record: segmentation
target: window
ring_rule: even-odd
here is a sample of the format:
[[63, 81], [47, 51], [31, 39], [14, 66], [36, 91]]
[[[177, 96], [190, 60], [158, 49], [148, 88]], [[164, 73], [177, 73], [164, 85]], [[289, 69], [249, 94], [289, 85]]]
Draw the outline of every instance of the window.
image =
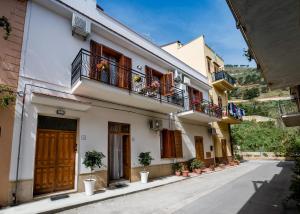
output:
[[221, 109], [222, 107], [222, 100], [221, 96], [218, 96], [218, 105]]
[[161, 132], [161, 158], [181, 158], [183, 157], [182, 146], [182, 135], [180, 130], [171, 130], [163, 129]]
[[146, 83], [148, 87], [150, 86], [152, 82], [157, 81], [159, 82], [161, 87], [161, 91], [162, 95], [166, 96], [175, 94], [174, 93], [174, 83], [173, 72], [169, 72], [165, 74], [162, 73], [153, 69], [148, 66], [146, 66], [145, 69], [146, 79]]
[[214, 71], [217, 72], [219, 71], [220, 66], [216, 63], [214, 61]]
[[200, 111], [200, 105], [203, 99], [203, 96], [202, 92], [189, 86], [188, 88], [189, 98], [190, 109], [194, 109], [195, 110]]
[[210, 58], [207, 57], [207, 65], [208, 71], [210, 74], [211, 70], [211, 62]]

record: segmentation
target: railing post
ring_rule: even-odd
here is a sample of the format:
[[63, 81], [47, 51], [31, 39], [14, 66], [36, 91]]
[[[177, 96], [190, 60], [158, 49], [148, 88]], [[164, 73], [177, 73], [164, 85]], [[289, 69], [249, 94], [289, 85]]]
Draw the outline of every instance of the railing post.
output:
[[184, 96], [184, 92], [185, 91], [181, 90], [181, 96], [182, 100], [181, 98], [182, 102], [182, 107], [185, 108], [185, 103]]
[[82, 79], [82, 69], [83, 65], [82, 67], [83, 55], [82, 57], [83, 53], [81, 48], [80, 53], [80, 61], [79, 72], [80, 82]]
[[160, 101], [161, 102], [162, 102], [162, 98], [161, 89], [161, 84], [159, 87], [159, 91], [160, 99], [159, 97]]

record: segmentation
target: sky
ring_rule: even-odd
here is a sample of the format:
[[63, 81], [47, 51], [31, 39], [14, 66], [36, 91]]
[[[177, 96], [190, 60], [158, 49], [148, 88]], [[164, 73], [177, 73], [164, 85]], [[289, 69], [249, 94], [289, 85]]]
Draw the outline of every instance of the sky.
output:
[[251, 67], [255, 66], [253, 62], [249, 63], [245, 56], [243, 56], [243, 50], [248, 48], [239, 30], [237, 30], [235, 21], [225, 0], [97, 0], [98, 4], [103, 8], [106, 13], [127, 26], [136, 32], [158, 45], [162, 45], [179, 40], [184, 44], [204, 34], [206, 43], [220, 55], [224, 59], [225, 64], [250, 65]]

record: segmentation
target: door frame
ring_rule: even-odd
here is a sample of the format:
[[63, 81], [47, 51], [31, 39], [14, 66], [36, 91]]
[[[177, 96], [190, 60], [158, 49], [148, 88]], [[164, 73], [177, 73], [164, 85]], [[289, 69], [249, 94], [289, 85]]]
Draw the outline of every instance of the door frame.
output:
[[[55, 114], [41, 113], [37, 113], [35, 131], [35, 137], [34, 152], [33, 171], [33, 180], [32, 178], [33, 183], [32, 194], [33, 198], [39, 198], [48, 197], [50, 196], [62, 194], [64, 192], [77, 192], [78, 190], [78, 185], [80, 172], [79, 171], [80, 164], [79, 160], [80, 140], [79, 126], [80, 122], [80, 118], [76, 117], [68, 116], [60, 117], [59, 115]], [[55, 192], [42, 194], [40, 195], [34, 195], [35, 174], [36, 160], [37, 150], [36, 152], [37, 146], [37, 136], [39, 128], [38, 127], [38, 117], [40, 116], [44, 116], [57, 118], [62, 119], [69, 119], [76, 120], [77, 122], [76, 132], [76, 141], [75, 141], [77, 146], [75, 154], [74, 167], [74, 186], [72, 189], [68, 190]], [[48, 130], [46, 129], [41, 129], [44, 130]], [[56, 131], [60, 131], [58, 130], [53, 130]]]
[[[129, 177], [128, 179], [130, 183], [131, 181], [131, 125], [128, 123], [122, 123], [118, 122], [108, 121], [107, 132], [108, 130], [107, 139], [107, 186], [109, 186], [110, 182], [110, 174], [109, 176], [110, 168], [109, 164], [110, 160], [109, 156], [110, 152], [109, 139], [110, 132], [109, 127], [110, 129], [110, 124], [115, 124], [128, 125], [129, 127], [129, 133], [119, 133], [123, 136], [126, 135], [128, 136], [129, 152], [128, 156], [129, 160], [129, 164], [128, 173]], [[124, 168], [123, 169], [124, 171]]]

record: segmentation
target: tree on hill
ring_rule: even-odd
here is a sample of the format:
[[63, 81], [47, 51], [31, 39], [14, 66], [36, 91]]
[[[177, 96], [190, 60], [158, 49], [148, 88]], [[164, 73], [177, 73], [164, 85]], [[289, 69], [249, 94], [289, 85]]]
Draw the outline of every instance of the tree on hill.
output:
[[246, 100], [252, 99], [257, 97], [261, 94], [260, 93], [259, 89], [255, 87], [256, 88], [246, 89], [243, 94], [243, 99]]

